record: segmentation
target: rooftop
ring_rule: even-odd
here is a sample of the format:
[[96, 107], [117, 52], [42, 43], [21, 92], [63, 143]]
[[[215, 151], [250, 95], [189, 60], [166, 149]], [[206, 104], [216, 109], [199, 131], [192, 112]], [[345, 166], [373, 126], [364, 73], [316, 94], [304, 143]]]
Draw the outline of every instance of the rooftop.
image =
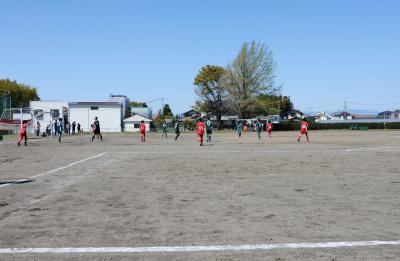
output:
[[89, 106], [102, 105], [106, 105], [119, 107], [122, 105], [118, 102], [72, 102], [68, 103], [69, 106], [74, 105], [80, 105]]

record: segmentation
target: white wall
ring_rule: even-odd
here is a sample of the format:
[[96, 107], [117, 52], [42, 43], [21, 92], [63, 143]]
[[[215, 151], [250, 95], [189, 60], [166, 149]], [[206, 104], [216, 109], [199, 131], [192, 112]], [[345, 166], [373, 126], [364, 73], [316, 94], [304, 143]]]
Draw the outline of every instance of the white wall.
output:
[[70, 104], [69, 113], [69, 120], [71, 123], [75, 121], [78, 125], [79, 122], [82, 130], [86, 132], [91, 131], [90, 128], [91, 124], [93, 124], [95, 116], [99, 118], [101, 132], [121, 132], [121, 111], [122, 109], [115, 106], [105, 105], [92, 105], [93, 106], [97, 106], [99, 110], [91, 110], [91, 105], [79, 105]]
[[[32, 118], [32, 124], [35, 128], [37, 124], [37, 122], [40, 122], [41, 127], [40, 131], [45, 132], [47, 125], [48, 125], [55, 120], [59, 118], [63, 118], [63, 108], [67, 108], [68, 106], [69, 105], [65, 102], [61, 101], [31, 101], [30, 103]], [[33, 114], [35, 110], [43, 110], [43, 117], [39, 118], [33, 116]], [[59, 117], [51, 117], [50, 112], [51, 109], [59, 110]], [[32, 133], [34, 130], [34, 128], [32, 128]]]

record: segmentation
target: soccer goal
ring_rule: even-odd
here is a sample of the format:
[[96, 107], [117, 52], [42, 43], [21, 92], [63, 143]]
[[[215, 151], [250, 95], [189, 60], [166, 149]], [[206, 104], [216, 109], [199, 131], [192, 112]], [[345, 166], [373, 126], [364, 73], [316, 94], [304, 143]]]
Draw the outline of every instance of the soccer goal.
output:
[[27, 128], [30, 129], [31, 127], [31, 123], [32, 119], [31, 110], [30, 108], [5, 108], [4, 110], [3, 108], [0, 117], [0, 130], [2, 131], [6, 131], [17, 132], [20, 128], [23, 122], [27, 122]]

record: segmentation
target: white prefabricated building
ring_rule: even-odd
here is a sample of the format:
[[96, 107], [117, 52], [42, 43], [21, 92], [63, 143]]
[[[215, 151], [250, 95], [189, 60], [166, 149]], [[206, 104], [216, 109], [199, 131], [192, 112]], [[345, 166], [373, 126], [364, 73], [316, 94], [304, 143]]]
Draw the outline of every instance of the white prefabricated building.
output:
[[122, 119], [123, 115], [122, 106], [120, 102], [72, 102], [68, 104], [69, 108], [69, 122], [73, 122], [80, 123], [81, 129], [85, 132], [91, 131], [91, 126], [94, 122], [96, 116], [100, 123], [100, 128], [102, 132], [121, 132]]

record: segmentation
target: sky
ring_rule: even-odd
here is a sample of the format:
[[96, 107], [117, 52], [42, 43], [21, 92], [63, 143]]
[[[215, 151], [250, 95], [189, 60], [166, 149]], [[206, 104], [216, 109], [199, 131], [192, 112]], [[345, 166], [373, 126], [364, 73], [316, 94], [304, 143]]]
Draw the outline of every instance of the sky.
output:
[[[174, 113], [187, 111], [197, 98], [194, 92], [193, 81], [200, 68], [208, 64], [225, 66], [234, 59], [243, 43], [253, 41], [263, 43], [271, 48], [276, 64], [276, 83], [283, 85], [282, 94], [290, 96], [296, 108], [306, 111], [328, 111], [343, 110], [345, 100], [349, 109], [382, 110], [400, 108], [400, 14], [400, 1], [341, 0], [329, 1], [294, 0], [266, 1], [211, 0], [193, 1], [184, 0], [154, 1], [101, 1], [81, 0], [47, 1], [41, 0], [31, 1], [1, 0], [0, 5], [0, 78], [7, 78], [36, 87], [42, 100], [91, 101], [105, 101], [110, 94], [123, 94], [135, 101], [150, 101], [160, 98], [166, 98], [165, 102], [170, 104]], [[160, 106], [161, 101], [148, 104], [156, 111]]]

